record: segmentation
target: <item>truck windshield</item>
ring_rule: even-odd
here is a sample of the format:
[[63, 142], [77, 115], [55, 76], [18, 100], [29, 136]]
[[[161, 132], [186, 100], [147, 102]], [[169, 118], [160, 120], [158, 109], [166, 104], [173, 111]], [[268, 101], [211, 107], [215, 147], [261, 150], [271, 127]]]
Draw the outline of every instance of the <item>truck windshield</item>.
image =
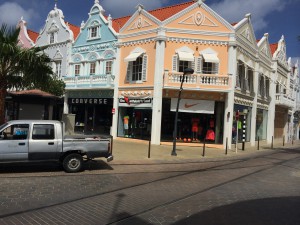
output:
[[5, 124], [0, 125], [0, 132], [7, 124], [8, 123], [3, 123]]

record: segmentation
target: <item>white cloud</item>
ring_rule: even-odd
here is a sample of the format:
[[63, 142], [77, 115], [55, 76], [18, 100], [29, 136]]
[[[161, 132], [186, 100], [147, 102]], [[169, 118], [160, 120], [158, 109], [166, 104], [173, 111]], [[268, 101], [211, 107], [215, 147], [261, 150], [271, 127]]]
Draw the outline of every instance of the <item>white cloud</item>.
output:
[[100, 3], [109, 15], [110, 13], [113, 18], [123, 17], [122, 16], [132, 15], [136, 10], [136, 6], [139, 4], [143, 5], [146, 11], [147, 10], [148, 11], [157, 8], [162, 7], [165, 0], [115, 0], [104, 0], [100, 2]]
[[28, 22], [32, 21], [35, 15], [34, 10], [31, 9], [27, 10], [23, 8], [18, 4], [16, 3], [7, 2], [1, 5], [0, 6], [0, 19], [1, 23], [4, 23], [8, 25], [9, 26], [13, 26], [17, 25], [18, 22], [22, 16]]
[[238, 22], [244, 18], [247, 13], [251, 13], [252, 17], [251, 18], [253, 26], [255, 30], [261, 30], [268, 26], [268, 22], [265, 18], [271, 13], [275, 11], [280, 11], [284, 9], [288, 1], [276, 0], [224, 0], [220, 2], [210, 5], [209, 6], [215, 11], [219, 14], [225, 19], [230, 22]]

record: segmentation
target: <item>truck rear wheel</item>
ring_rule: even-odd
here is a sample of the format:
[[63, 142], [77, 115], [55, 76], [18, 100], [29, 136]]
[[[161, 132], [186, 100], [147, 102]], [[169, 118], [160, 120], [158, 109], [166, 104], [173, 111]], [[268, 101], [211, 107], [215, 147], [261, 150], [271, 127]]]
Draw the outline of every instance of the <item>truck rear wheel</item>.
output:
[[69, 173], [73, 173], [78, 172], [82, 169], [83, 163], [83, 159], [81, 155], [74, 153], [67, 155], [63, 160], [62, 164], [65, 171]]

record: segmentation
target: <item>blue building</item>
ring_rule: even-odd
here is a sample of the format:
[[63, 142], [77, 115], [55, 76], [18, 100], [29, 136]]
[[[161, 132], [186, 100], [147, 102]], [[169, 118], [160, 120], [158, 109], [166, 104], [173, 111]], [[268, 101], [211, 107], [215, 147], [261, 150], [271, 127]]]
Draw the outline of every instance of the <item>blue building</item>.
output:
[[69, 69], [68, 75], [64, 77], [66, 87], [65, 104], [66, 108], [64, 111], [75, 115], [75, 129], [89, 133], [109, 133], [112, 121], [112, 114], [114, 91], [114, 85], [117, 48], [116, 47], [117, 40], [116, 33], [112, 27], [112, 20], [110, 16], [106, 17], [103, 9], [98, 0], [96, 0], [90, 11], [89, 16], [86, 22], [82, 22], [80, 33], [72, 46], [70, 54]]

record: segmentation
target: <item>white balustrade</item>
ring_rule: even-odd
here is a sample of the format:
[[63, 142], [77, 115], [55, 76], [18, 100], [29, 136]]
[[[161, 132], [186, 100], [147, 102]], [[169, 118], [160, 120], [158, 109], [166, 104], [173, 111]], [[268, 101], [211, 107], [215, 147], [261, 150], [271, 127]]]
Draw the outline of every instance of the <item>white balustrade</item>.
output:
[[105, 86], [113, 86], [113, 82], [112, 75], [92, 75], [90, 76], [80, 76], [64, 77], [64, 79], [63, 79], [66, 85], [66, 88], [71, 88], [86, 87]]
[[[210, 86], [218, 86], [229, 87], [229, 82], [230, 78], [228, 75], [226, 76], [215, 74], [216, 75], [208, 74], [191, 74], [193, 75], [189, 75], [185, 76], [184, 81], [185, 84], [193, 84], [196, 86], [206, 86], [206, 84], [208, 89], [209, 87]], [[174, 72], [170, 72], [165, 74], [165, 81], [164, 85], [167, 86], [178, 86], [175, 84], [180, 84], [183, 77], [183, 73]]]

